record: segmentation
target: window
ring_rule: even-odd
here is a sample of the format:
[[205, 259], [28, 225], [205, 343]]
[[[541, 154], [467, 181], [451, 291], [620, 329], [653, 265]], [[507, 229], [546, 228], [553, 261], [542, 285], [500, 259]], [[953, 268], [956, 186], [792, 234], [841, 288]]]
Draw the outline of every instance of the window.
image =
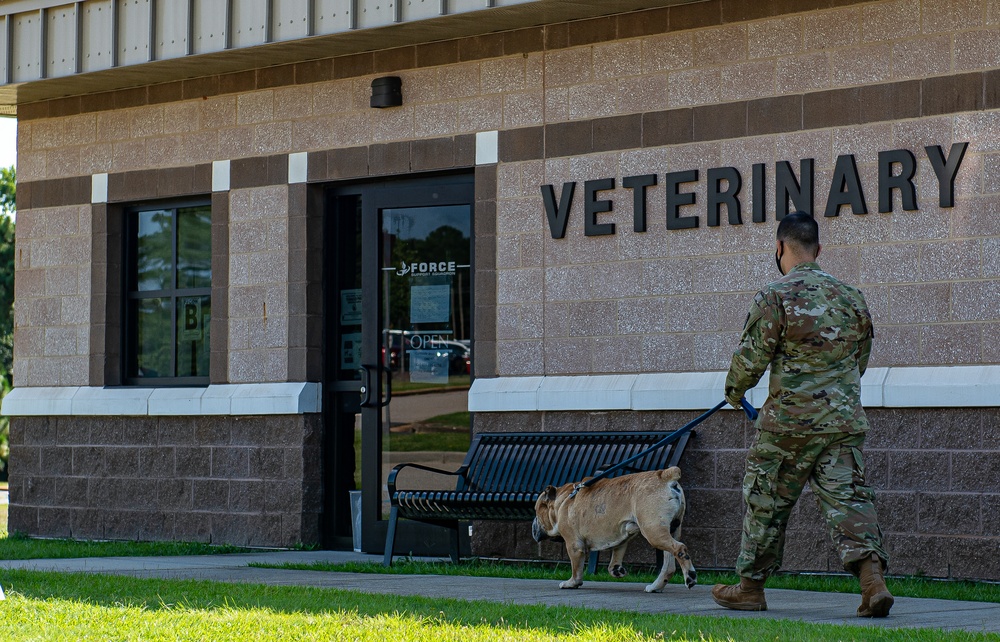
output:
[[209, 332], [211, 313], [211, 207], [207, 204], [185, 204], [171, 207], [138, 207], [126, 211], [125, 240], [124, 374], [125, 383], [135, 385], [207, 385], [209, 381]]

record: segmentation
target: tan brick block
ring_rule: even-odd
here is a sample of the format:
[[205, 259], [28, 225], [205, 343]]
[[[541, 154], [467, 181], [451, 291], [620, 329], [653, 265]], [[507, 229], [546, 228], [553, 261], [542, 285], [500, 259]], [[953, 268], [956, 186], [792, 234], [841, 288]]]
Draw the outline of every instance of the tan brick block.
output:
[[298, 150], [304, 150], [327, 149], [335, 146], [332, 130], [338, 119], [331, 117], [320, 118], [314, 117], [309, 119], [294, 122], [292, 132], [292, 147]]
[[951, 35], [939, 35], [896, 42], [892, 46], [892, 78], [917, 78], [945, 74], [950, 70], [952, 54], [951, 47]]
[[831, 82], [833, 86], [849, 86], [869, 84], [887, 81], [891, 78], [892, 47], [888, 44], [875, 44], [851, 49], [839, 50], [831, 53]]
[[988, 25], [1000, 24], [1000, 0], [986, 0], [986, 7], [985, 11], [986, 23]]
[[67, 145], [88, 145], [93, 144], [96, 140], [96, 114], [82, 114], [67, 118], [65, 125], [65, 141]]
[[544, 92], [545, 110], [545, 120], [549, 123], [569, 120], [569, 90], [565, 87], [556, 87], [554, 88], [546, 88]]
[[636, 75], [642, 72], [642, 41], [635, 39], [626, 40], [594, 45], [593, 52], [594, 77], [598, 79], [603, 78], [613, 78]]
[[255, 126], [254, 131], [255, 148], [258, 155], [267, 155], [281, 153], [287, 153], [293, 150], [291, 143], [292, 135], [292, 122], [265, 123]]
[[721, 71], [721, 80], [720, 99], [724, 102], [729, 102], [771, 96], [776, 93], [776, 63], [772, 60], [747, 62], [725, 67]]
[[546, 56], [543, 52], [532, 53], [527, 55], [525, 65], [525, 88], [542, 88], [544, 80], [544, 73]]
[[982, 26], [987, 3], [982, 0], [921, 0], [922, 32], [927, 33], [949, 31], [962, 31]]
[[679, 70], [691, 67], [694, 63], [694, 47], [693, 32], [687, 31], [649, 37], [642, 40], [642, 73]]
[[834, 157], [844, 154], [853, 154], [856, 158], [858, 165], [876, 162], [880, 151], [889, 149], [893, 149], [893, 131], [891, 123], [877, 123], [879, 124], [840, 127], [834, 130], [832, 140]]
[[451, 136], [456, 132], [457, 105], [453, 102], [438, 103], [413, 106], [413, 135], [419, 138]]
[[248, 337], [250, 345], [255, 349], [288, 348], [288, 317], [276, 316], [269, 313], [267, 317], [261, 317], [248, 319]]
[[122, 172], [145, 168], [146, 166], [146, 148], [145, 141], [125, 141], [114, 143], [112, 154], [112, 167], [114, 172]]
[[148, 139], [146, 143], [146, 161], [144, 166], [149, 167], [164, 167], [190, 163], [190, 159], [181, 156], [176, 137], [160, 137], [158, 138]]
[[504, 109], [503, 111], [504, 97], [499, 95], [492, 95], [465, 99], [455, 104], [456, 112], [455, 133], [497, 130], [503, 126]]
[[862, 11], [860, 7], [849, 7], [830, 11], [824, 11], [803, 15], [803, 45], [805, 50], [831, 49], [856, 45], [860, 42]]
[[60, 148], [65, 145], [65, 130], [66, 126], [65, 119], [50, 119], [37, 122], [31, 131], [32, 141], [32, 145], [34, 149], [51, 149]]
[[602, 82], [576, 85], [569, 88], [569, 118], [573, 120], [612, 116], [618, 112], [618, 80], [609, 80]]
[[85, 355], [79, 355], [75, 356], [62, 358], [61, 371], [60, 376], [59, 385], [64, 386], [85, 386], [89, 384], [89, 356]]
[[[312, 86], [312, 99], [311, 114], [320, 115], [348, 111], [353, 108], [353, 84], [349, 79], [317, 83]], [[279, 100], [276, 95], [276, 108]], [[370, 89], [368, 95], [370, 96]]]
[[215, 129], [237, 125], [237, 104], [236, 97], [229, 95], [210, 97], [200, 102], [201, 114], [201, 126], [205, 129]]
[[543, 364], [543, 342], [539, 340], [523, 340], [521, 341], [498, 341], [496, 346], [497, 354], [497, 374], [501, 376], [516, 376], [539, 375], [545, 374], [545, 368]]
[[891, 286], [889, 290], [889, 322], [895, 324], [908, 324], [941, 322], [949, 320], [950, 314], [950, 283], [932, 283], [926, 284]]
[[266, 90], [242, 94], [237, 97], [237, 124], [255, 124], [269, 121], [274, 118], [274, 90]]
[[[101, 112], [96, 115], [95, 127], [97, 140], [109, 142], [124, 140], [129, 137], [129, 118], [127, 112], [123, 111], [112, 111], [110, 112]], [[38, 143], [42, 141], [37, 141], [34, 146], [38, 149]], [[37, 133], [37, 126], [33, 131]]]
[[233, 352], [229, 356], [229, 382], [234, 383], [267, 382], [278, 382], [287, 380], [287, 349], [270, 349], [268, 350], [253, 350]]
[[129, 110], [129, 133], [132, 138], [157, 136], [163, 133], [163, 106], [156, 105]]
[[746, 60], [748, 56], [747, 24], [734, 24], [697, 31], [693, 32], [693, 57], [696, 65], [702, 66], [741, 62]]
[[920, 360], [922, 364], [931, 365], [953, 365], [978, 363], [982, 352], [982, 326], [969, 324], [942, 324], [921, 327]]
[[765, 58], [795, 54], [801, 52], [803, 48], [803, 16], [792, 16], [788, 17], [752, 22], [747, 25], [748, 55], [750, 59]]
[[544, 73], [546, 87], [556, 87], [590, 82], [592, 78], [592, 70], [593, 64], [591, 47], [582, 47], [573, 49], [557, 50], [548, 54]]
[[[894, 147], [905, 148], [918, 151], [929, 145], [942, 145], [947, 151], [950, 147], [954, 122], [954, 139], [964, 141], [973, 140], [969, 136], [976, 136], [976, 142], [980, 143], [979, 136], [984, 137], [981, 142], [985, 143], [991, 128], [1000, 134], [1000, 117], [980, 117], [988, 114], [950, 117], [928, 118], [893, 123]], [[975, 149], [983, 150], [988, 148], [977, 144]]]
[[524, 90], [526, 77], [525, 73], [526, 59], [521, 56], [486, 60], [480, 62], [480, 71], [481, 93], [486, 94], [493, 94]]
[[503, 117], [502, 126], [506, 128], [516, 128], [542, 124], [543, 120], [543, 105], [544, 101], [543, 94], [540, 89], [510, 94], [503, 94], [502, 99], [502, 111]]
[[19, 153], [17, 160], [17, 179], [21, 181], [28, 181], [41, 180], [46, 178], [46, 154], [44, 150], [41, 150], [28, 153]]
[[668, 107], [678, 107], [716, 103], [720, 101], [720, 93], [721, 73], [719, 69], [699, 69], [670, 73], [668, 81], [669, 99]]
[[189, 101], [163, 105], [163, 125], [162, 130], [165, 135], [197, 131], [200, 126], [199, 120], [201, 112], [198, 102]]
[[960, 71], [991, 68], [1000, 66], [1000, 29], [987, 29], [954, 34], [954, 71]]
[[[791, 163], [796, 176], [799, 176], [799, 159], [808, 158], [814, 159], [816, 170], [834, 167], [834, 158], [832, 152], [832, 130], [819, 130], [817, 131], [793, 132], [776, 136], [775, 159], [787, 161]], [[769, 174], [774, 172], [774, 167], [767, 168]], [[823, 185], [817, 181], [816, 185]]]
[[276, 88], [273, 94], [274, 104], [274, 113], [277, 118], [292, 120], [307, 117], [312, 115], [314, 92], [312, 84]]
[[644, 336], [642, 344], [642, 369], [646, 372], [684, 372], [694, 370], [694, 357], [693, 334], [672, 334], [659, 334]]
[[384, 142], [409, 139], [414, 137], [414, 107], [408, 106], [386, 109], [381, 109], [373, 116], [372, 131], [374, 142]]
[[620, 79], [618, 85], [618, 112], [623, 113], [633, 113], [662, 110], [667, 106], [669, 98], [668, 84], [669, 80], [668, 73], [638, 76]]
[[642, 338], [638, 336], [630, 336], [626, 337], [595, 337], [593, 344], [593, 373], [626, 373], [635, 372], [637, 364], [641, 363], [642, 357]]
[[[370, 110], [366, 112], [350, 112], [334, 119], [330, 127], [332, 146], [342, 147], [360, 146], [371, 142], [372, 135], [372, 124], [377, 115], [372, 113], [378, 110]], [[311, 149], [323, 149], [324, 146], [320, 145]]]
[[[106, 173], [111, 171], [113, 160], [113, 145], [110, 143], [94, 144], [86, 146], [80, 150], [80, 172], [84, 175], [90, 175], [98, 173]], [[23, 158], [23, 154], [19, 154], [19, 160]], [[19, 176], [21, 175], [20, 164], [19, 166]]]
[[861, 26], [862, 41], [885, 41], [911, 37], [919, 33], [921, 16], [920, 5], [920, 0], [896, 0], [891, 2], [881, 2], [869, 4], [862, 7]]
[[[479, 62], [475, 62], [439, 68], [439, 92], [435, 100], [450, 100], [475, 96], [481, 94], [480, 83], [480, 66]], [[406, 91], [404, 86], [404, 101]]]
[[219, 158], [228, 159], [255, 156], [255, 128], [252, 124], [244, 126], [227, 128], [218, 130], [217, 135], [217, 152]]
[[80, 148], [64, 148], [46, 152], [46, 167], [49, 179], [76, 176], [81, 175]]
[[705, 332], [716, 331], [720, 329], [720, 295], [714, 295], [698, 294], [689, 296], [672, 296], [667, 298], [667, 319], [666, 324], [669, 332]]

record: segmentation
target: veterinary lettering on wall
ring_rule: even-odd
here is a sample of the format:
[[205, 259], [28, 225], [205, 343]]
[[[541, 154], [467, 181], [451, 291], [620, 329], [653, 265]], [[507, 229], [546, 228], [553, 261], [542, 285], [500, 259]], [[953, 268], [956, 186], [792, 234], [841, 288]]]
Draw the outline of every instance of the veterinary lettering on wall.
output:
[[[898, 192], [903, 210], [918, 210], [917, 191], [914, 181], [917, 165], [916, 155], [907, 148], [878, 152], [878, 212], [892, 212], [894, 192]], [[778, 161], [774, 167], [774, 200], [776, 219], [780, 220], [792, 209], [815, 214], [814, 158], [799, 160], [798, 175], [789, 161]], [[720, 226], [723, 205], [730, 225], [743, 225], [743, 203], [740, 197], [744, 181], [743, 175], [734, 167], [715, 167], [707, 170], [706, 221], [708, 226]], [[846, 206], [856, 215], [868, 214], [865, 192], [854, 155], [844, 154], [837, 157], [828, 191], [824, 217], [837, 217]], [[697, 205], [695, 192], [691, 191], [691, 184], [703, 180], [698, 168], [666, 173], [663, 177], [666, 205], [666, 229], [673, 230], [697, 228], [701, 217], [681, 208]], [[954, 207], [955, 178], [968, 147], [968, 142], [953, 143], [947, 155], [940, 145], [928, 146], [923, 149], [938, 179], [940, 208]], [[584, 181], [584, 235], [589, 236], [614, 235], [617, 229], [614, 222], [599, 222], [598, 215], [613, 211], [613, 200], [599, 199], [599, 192], [616, 189], [615, 177]], [[558, 197], [552, 184], [541, 185], [542, 198], [552, 237], [558, 240], [565, 237], [577, 181], [563, 183]], [[646, 232], [647, 188], [657, 185], [660, 178], [656, 173], [623, 177], [621, 185], [633, 193], [634, 232]], [[750, 211], [752, 222], [766, 222], [766, 164], [759, 163], [752, 165]]]

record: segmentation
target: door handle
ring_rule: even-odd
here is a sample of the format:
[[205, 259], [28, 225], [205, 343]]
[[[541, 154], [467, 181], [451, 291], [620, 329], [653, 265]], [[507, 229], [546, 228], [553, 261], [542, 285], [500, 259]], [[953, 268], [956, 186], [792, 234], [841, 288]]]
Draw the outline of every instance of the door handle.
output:
[[[361, 407], [374, 408], [380, 408], [388, 406], [391, 401], [392, 393], [392, 370], [380, 364], [378, 365], [361, 365], [360, 369], [363, 373], [360, 391], [362, 397], [360, 403]], [[372, 396], [372, 374], [374, 370], [380, 374], [384, 372], [386, 376], [385, 396], [383, 400], [377, 401], [373, 401]]]
[[362, 372], [362, 378], [360, 391], [361, 397], [360, 406], [364, 408], [374, 407], [371, 404], [371, 368], [376, 366], [361, 365], [360, 369]]

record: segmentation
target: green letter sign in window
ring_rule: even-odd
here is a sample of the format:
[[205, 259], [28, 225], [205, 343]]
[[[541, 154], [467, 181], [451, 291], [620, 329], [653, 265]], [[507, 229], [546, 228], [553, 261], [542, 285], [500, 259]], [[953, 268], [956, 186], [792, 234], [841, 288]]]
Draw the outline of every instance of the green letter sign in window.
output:
[[136, 385], [207, 385], [209, 381], [209, 324], [211, 313], [211, 213], [209, 205], [186, 205], [173, 207], [135, 208], [126, 213], [125, 237], [126, 241], [125, 364], [125, 383]]

